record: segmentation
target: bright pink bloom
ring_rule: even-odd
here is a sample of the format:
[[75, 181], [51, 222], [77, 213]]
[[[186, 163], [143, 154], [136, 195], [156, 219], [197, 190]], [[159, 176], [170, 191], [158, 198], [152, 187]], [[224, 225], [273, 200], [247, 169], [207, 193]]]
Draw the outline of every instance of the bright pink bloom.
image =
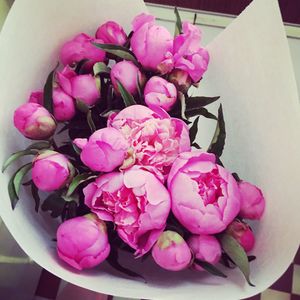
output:
[[200, 150], [196, 150], [192, 152], [181, 153], [178, 158], [174, 162], [168, 178], [168, 188], [170, 192], [172, 201], [172, 211], [181, 224], [194, 234], [214, 234], [223, 231], [233, 220], [239, 212], [240, 208], [240, 195], [237, 183], [231, 173], [216, 163], [216, 159], [214, 154], [207, 153]]
[[31, 139], [38, 140], [47, 139], [53, 135], [56, 129], [56, 123], [52, 115], [41, 105], [36, 103], [29, 102], [20, 106], [15, 110], [14, 115], [14, 124], [17, 129], [26, 137]]
[[60, 54], [60, 58], [61, 62], [65, 65], [71, 65], [80, 61], [86, 59], [90, 60], [93, 64], [97, 62], [102, 62], [105, 58], [105, 52], [102, 50], [95, 47], [91, 42], [99, 43], [103, 43], [103, 41], [99, 39], [95, 39], [88, 35], [83, 33], [76, 35], [72, 40], [65, 43], [61, 49]]
[[156, 241], [165, 227], [166, 222], [170, 209], [170, 197], [168, 191], [160, 180], [153, 174], [141, 168], [134, 167], [122, 173], [113, 172], [100, 176], [96, 181], [91, 183], [83, 190], [85, 197], [85, 204], [101, 219], [105, 221], [112, 221], [116, 226], [117, 231], [121, 239], [131, 247], [136, 250], [136, 254], [141, 256], [148, 252]]
[[57, 121], [68, 121], [72, 119], [75, 115], [76, 111], [74, 101], [74, 99], [64, 92], [61, 88], [58, 87], [53, 89], [53, 112], [55, 117]]
[[96, 34], [96, 38], [102, 40], [104, 44], [105, 43], [107, 44], [124, 45], [127, 40], [127, 36], [122, 27], [117, 23], [113, 21], [108, 21], [100, 26], [97, 31]]
[[234, 220], [228, 227], [226, 231], [226, 233], [230, 235], [237, 240], [242, 247], [243, 247], [246, 252], [248, 252], [252, 250], [255, 244], [255, 237], [249, 225], [245, 223], [238, 220]]
[[160, 236], [157, 242], [154, 246], [152, 250], [152, 256], [156, 263], [161, 267], [168, 270], [173, 271], [179, 271], [187, 268], [190, 264], [192, 257], [191, 252], [189, 247], [182, 237], [177, 232], [171, 231], [164, 231]]
[[[134, 19], [132, 23], [134, 33], [131, 39], [131, 46], [134, 53], [138, 60], [143, 66], [145, 68], [150, 70], [157, 71], [160, 64], [169, 59], [168, 54], [172, 52], [173, 44], [173, 38], [167, 29], [161, 26], [155, 25], [154, 22], [155, 18], [152, 16], [144, 14], [141, 14]], [[164, 65], [163, 69], [166, 67]]]
[[57, 190], [63, 187], [70, 181], [74, 174], [74, 170], [73, 167], [69, 161], [64, 155], [54, 151], [47, 150], [36, 156], [33, 162], [32, 175], [32, 180], [39, 190], [50, 192], [51, 191]]
[[144, 91], [144, 95], [146, 104], [150, 107], [157, 106], [162, 108], [167, 111], [171, 110], [177, 99], [177, 90], [174, 84], [171, 83], [162, 78], [157, 76], [152, 76], [146, 84]]
[[259, 188], [254, 185], [250, 183], [245, 181], [241, 181], [239, 184], [239, 188], [241, 195], [241, 209], [239, 215], [243, 218], [249, 219], [258, 220], [262, 217], [265, 207], [265, 199], [262, 192]]
[[81, 155], [80, 155], [82, 162], [92, 170], [95, 171], [106, 172], [110, 172], [122, 164], [126, 156], [129, 145], [123, 135], [117, 130], [113, 128], [103, 128], [95, 132], [90, 136], [89, 140], [85, 139], [75, 139], [74, 142], [78, 147], [82, 149]]
[[177, 157], [179, 153], [191, 150], [190, 143], [188, 126], [181, 119], [172, 118], [163, 110], [158, 107], [154, 110], [141, 105], [133, 105], [124, 109], [109, 120], [109, 126], [120, 130], [129, 142], [134, 152], [135, 164], [146, 166], [152, 166], [156, 168], [165, 175], [168, 174], [171, 167], [174, 161]]
[[34, 91], [36, 92], [32, 92], [28, 100], [28, 102], [32, 103], [36, 103], [42, 105], [43, 105], [43, 95], [44, 97], [43, 91]]
[[60, 258], [71, 266], [79, 270], [92, 268], [98, 265], [106, 259], [110, 252], [110, 246], [108, 240], [107, 231], [105, 223], [92, 214], [78, 217], [63, 222], [59, 227], [57, 233], [57, 251]]

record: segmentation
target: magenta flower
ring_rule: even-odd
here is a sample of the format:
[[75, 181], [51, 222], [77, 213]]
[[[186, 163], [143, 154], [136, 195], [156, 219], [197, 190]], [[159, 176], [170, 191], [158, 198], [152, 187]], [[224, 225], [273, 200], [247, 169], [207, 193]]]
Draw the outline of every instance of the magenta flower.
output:
[[110, 172], [122, 164], [126, 156], [128, 148], [128, 144], [126, 140], [122, 134], [117, 130], [113, 128], [103, 128], [95, 132], [90, 136], [89, 140], [85, 139], [75, 139], [74, 142], [78, 147], [82, 149], [81, 155], [80, 155], [82, 162], [92, 170], [95, 171], [106, 172]]
[[170, 209], [170, 197], [168, 191], [160, 180], [153, 174], [141, 168], [134, 167], [122, 173], [115, 172], [106, 174], [99, 177], [96, 181], [91, 183], [83, 190], [85, 197], [85, 203], [101, 220], [114, 222], [117, 231], [121, 239], [132, 248], [136, 250], [136, 255], [142, 256], [149, 251], [154, 244], [165, 227], [166, 222]]
[[161, 267], [168, 270], [173, 271], [178, 271], [182, 270], [186, 268], [190, 265], [192, 257], [191, 252], [189, 247], [182, 237], [177, 232], [171, 231], [164, 231], [160, 236], [157, 242], [154, 246], [152, 250], [152, 256], [156, 263]]
[[74, 174], [74, 169], [70, 162], [64, 155], [54, 151], [47, 150], [36, 156], [33, 162], [32, 175], [32, 180], [39, 190], [50, 192], [51, 191], [57, 190], [63, 187], [70, 181]]
[[162, 78], [157, 76], [152, 76], [149, 80], [146, 85], [144, 91], [144, 95], [146, 104], [151, 108], [157, 106], [162, 108], [167, 111], [171, 110], [177, 99], [177, 90], [174, 84], [171, 83]]
[[96, 38], [102, 40], [104, 44], [105, 43], [107, 44], [124, 45], [127, 40], [127, 36], [122, 27], [117, 23], [113, 21], [108, 21], [100, 26], [97, 31], [96, 34]]
[[50, 138], [54, 133], [56, 129], [56, 123], [53, 117], [44, 107], [39, 104], [35, 103], [25, 103], [17, 108], [14, 113], [14, 124], [17, 129], [26, 137], [30, 139], [37, 140], [41, 140]]
[[254, 185], [250, 183], [245, 181], [241, 181], [239, 184], [239, 188], [241, 195], [241, 209], [239, 215], [243, 218], [257, 220], [259, 220], [262, 216], [265, 209], [265, 199], [262, 192], [259, 188]]
[[108, 124], [109, 127], [113, 127], [121, 131], [128, 141], [134, 152], [135, 164], [155, 167], [165, 175], [167, 175], [174, 161], [177, 157], [179, 153], [191, 150], [190, 144], [189, 133], [187, 125], [181, 119], [172, 118], [163, 110], [158, 107], [154, 110], [141, 105], [134, 105], [126, 108], [117, 114], [110, 117]]
[[28, 101], [28, 102], [32, 103], [36, 103], [42, 105], [43, 105], [43, 98], [44, 96], [43, 91], [35, 91], [31, 93], [29, 98]]
[[172, 201], [172, 211], [181, 224], [194, 234], [214, 234], [223, 231], [232, 222], [239, 212], [240, 208], [240, 195], [237, 183], [231, 173], [216, 163], [215, 155], [198, 150], [191, 152], [181, 153], [175, 161], [171, 169], [168, 179], [168, 188], [170, 192]]
[[110, 250], [105, 222], [101, 221], [94, 214], [90, 214], [81, 217], [77, 217], [63, 222], [59, 227], [57, 231], [57, 251], [60, 258], [71, 266], [79, 270], [92, 268], [98, 265], [108, 257]]

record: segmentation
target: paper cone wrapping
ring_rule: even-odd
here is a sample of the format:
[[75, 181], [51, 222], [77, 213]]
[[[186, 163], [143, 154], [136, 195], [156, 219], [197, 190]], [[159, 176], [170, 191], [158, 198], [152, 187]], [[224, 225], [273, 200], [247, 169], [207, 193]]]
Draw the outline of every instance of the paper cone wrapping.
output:
[[[211, 57], [209, 69], [197, 93], [210, 96], [221, 95], [227, 129], [227, 140], [223, 158], [225, 165], [232, 170], [239, 173], [240, 177], [253, 182], [263, 188], [267, 203], [265, 217], [255, 227], [257, 242], [253, 254], [258, 257], [251, 265], [252, 277], [255, 287], [247, 286], [239, 270], [226, 270], [229, 275], [227, 280], [189, 271], [176, 273], [167, 272], [148, 262], [141, 264], [125, 257], [126, 265], [135, 265], [135, 269], [146, 277], [148, 283], [122, 278], [105, 264], [91, 271], [75, 272], [57, 259], [54, 239], [57, 223], [45, 214], [36, 214], [31, 196], [23, 193], [16, 209], [12, 211], [6, 187], [10, 174], [1, 175], [1, 187], [0, 214], [7, 226], [24, 251], [41, 266], [63, 279], [79, 286], [99, 292], [120, 296], [153, 299], [192, 299], [197, 295], [204, 299], [240, 299], [259, 293], [279, 278], [291, 262], [299, 244], [300, 212], [299, 192], [300, 180], [300, 117], [297, 90], [290, 55], [277, 1], [273, 0], [256, 0], [208, 46]], [[27, 142], [14, 128], [12, 122], [13, 111], [19, 105], [25, 102], [31, 91], [42, 87], [49, 72], [57, 62], [59, 48], [65, 40], [80, 32], [93, 33], [102, 22], [115, 19], [129, 31], [132, 18], [146, 9], [141, 0], [87, 0], [54, 0], [48, 1], [28, 0], [16, 2], [9, 15], [0, 37], [0, 159], [1, 163], [11, 152], [24, 148]], [[215, 125], [212, 121], [201, 122], [198, 137], [200, 145], [207, 144]]]

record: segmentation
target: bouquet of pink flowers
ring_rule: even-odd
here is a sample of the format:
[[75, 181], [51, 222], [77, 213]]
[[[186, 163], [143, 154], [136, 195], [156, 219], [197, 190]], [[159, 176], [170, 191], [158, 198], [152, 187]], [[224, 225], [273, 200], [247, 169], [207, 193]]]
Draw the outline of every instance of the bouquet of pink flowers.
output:
[[[113, 21], [106, 22], [97, 29], [95, 37], [81, 33], [66, 42], [61, 48], [59, 60], [63, 66], [58, 65], [48, 76], [43, 91], [32, 92], [27, 102], [15, 110], [14, 125], [27, 138], [37, 141], [24, 150], [13, 153], [3, 165], [3, 171], [12, 163], [24, 156], [33, 155], [33, 160], [19, 168], [12, 176], [8, 188], [13, 209], [17, 203], [21, 184], [30, 187], [37, 212], [40, 206], [41, 194], [47, 193], [41, 205], [41, 209], [50, 213], [53, 218], [61, 217], [62, 222], [57, 231], [57, 251], [59, 258], [78, 270], [96, 267], [105, 260], [119, 271], [131, 276], [142, 276], [121, 265], [118, 259], [118, 251], [128, 251], [139, 260], [151, 254], [155, 263], [166, 270], [177, 271], [189, 268], [195, 271], [206, 271], [217, 276], [226, 277], [222, 267], [218, 268], [218, 263], [230, 268], [238, 266], [250, 285], [249, 262], [256, 256], [246, 254], [253, 249], [255, 238], [251, 228], [244, 219], [259, 220], [264, 212], [265, 201], [261, 190], [225, 168], [221, 160], [226, 135], [222, 104], [216, 116], [205, 107], [217, 101], [219, 97], [192, 97], [191, 86], [198, 86], [209, 64], [209, 52], [201, 46], [201, 30], [189, 22], [181, 22], [177, 9], [175, 38], [165, 28], [156, 24], [153, 16], [145, 14], [138, 15], [132, 22], [132, 31], [127, 35], [119, 24]], [[196, 140], [199, 118], [208, 118], [216, 121], [216, 129], [208, 149], [201, 149], [201, 138]], [[31, 170], [31, 179], [23, 183], [23, 178]]]

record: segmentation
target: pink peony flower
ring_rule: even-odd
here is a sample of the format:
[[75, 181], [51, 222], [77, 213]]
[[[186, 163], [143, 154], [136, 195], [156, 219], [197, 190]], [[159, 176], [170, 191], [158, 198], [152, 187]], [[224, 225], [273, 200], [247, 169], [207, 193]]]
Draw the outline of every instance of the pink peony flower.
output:
[[40, 140], [47, 139], [53, 135], [56, 129], [56, 123], [53, 117], [44, 107], [39, 104], [30, 102], [32, 103], [26, 103], [20, 106], [15, 110], [14, 115], [14, 125], [25, 137], [36, 140]]
[[113, 66], [110, 74], [112, 83], [114, 87], [115, 91], [119, 92], [118, 88], [117, 81], [120, 81], [121, 83], [126, 89], [130, 94], [135, 95], [137, 92], [137, 87], [138, 81], [137, 82], [138, 77], [141, 84], [144, 82], [144, 77], [140, 71], [137, 66], [135, 66], [131, 61], [127, 61], [126, 60], [119, 62], [114, 65]]
[[122, 27], [117, 23], [113, 21], [108, 21], [100, 26], [97, 31], [96, 34], [96, 38], [101, 40], [104, 42], [102, 43], [110, 44], [121, 45], [121, 46], [125, 44], [127, 40], [127, 36]]
[[121, 131], [128, 141], [134, 152], [135, 164], [146, 166], [152, 166], [156, 168], [165, 175], [168, 174], [173, 162], [181, 152], [188, 151], [191, 149], [188, 127], [183, 121], [175, 118], [171, 118], [166, 112], [158, 107], [157, 109], [151, 109], [141, 105], [132, 105], [122, 110], [116, 115], [111, 117], [108, 123], [108, 126], [113, 127]]
[[[219, 261], [221, 257], [222, 252], [221, 247], [219, 242], [214, 236], [204, 235], [192, 235], [187, 242], [193, 253], [195, 258], [202, 261], [207, 262], [213, 265], [217, 264]], [[201, 271], [204, 269], [195, 263], [193, 266], [196, 270]]]
[[100, 97], [100, 88], [98, 79], [89, 74], [81, 75], [77, 75], [73, 70], [66, 66], [62, 71], [57, 73], [57, 79], [58, 83], [64, 91], [66, 93], [74, 98], [83, 102], [88, 105], [94, 105]]
[[233, 220], [239, 212], [240, 208], [240, 193], [236, 182], [231, 173], [216, 163], [215, 155], [198, 150], [191, 152], [181, 153], [172, 166], [168, 179], [168, 188], [170, 192], [172, 201], [172, 211], [181, 224], [194, 234], [214, 234], [223, 231]]
[[28, 101], [28, 102], [32, 103], [36, 103], [42, 105], [43, 105], [43, 95], [44, 97], [43, 91], [35, 91], [31, 93], [29, 98]]
[[226, 233], [230, 235], [237, 240], [239, 244], [243, 247], [246, 252], [248, 252], [252, 250], [254, 246], [255, 242], [255, 237], [249, 225], [243, 222], [238, 220], [234, 220], [228, 227], [226, 231]]
[[186, 268], [190, 265], [192, 257], [191, 252], [189, 247], [182, 237], [177, 233], [173, 231], [164, 231], [160, 236], [157, 242], [154, 246], [152, 250], [152, 256], [156, 263], [161, 267], [168, 270], [173, 271], [178, 271], [182, 270]]
[[[131, 39], [131, 46], [134, 53], [138, 60], [143, 66], [145, 68], [150, 70], [157, 71], [160, 64], [169, 59], [169, 55], [168, 54], [172, 52], [173, 44], [173, 38], [167, 29], [161, 26], [155, 25], [154, 22], [155, 18], [152, 16], [144, 14], [141, 14], [134, 19], [132, 23], [134, 33]], [[164, 66], [163, 69], [167, 67]]]
[[171, 83], [162, 78], [157, 76], [152, 76], [149, 80], [146, 85], [144, 91], [145, 100], [146, 104], [150, 107], [158, 106], [162, 108], [167, 111], [171, 110], [177, 99], [177, 90], [174, 84]]
[[78, 147], [82, 149], [81, 155], [80, 155], [82, 162], [92, 170], [95, 171], [106, 172], [110, 172], [122, 164], [126, 156], [127, 151], [129, 146], [126, 140], [121, 133], [117, 130], [113, 128], [103, 128], [95, 132], [90, 136], [89, 140], [85, 139], [75, 139], [74, 142]]
[[176, 69], [172, 71], [168, 78], [169, 81], [175, 85], [178, 90], [184, 93], [186, 93], [189, 89], [192, 84], [192, 81], [188, 73], [185, 71], [178, 69]]
[[110, 246], [108, 240], [107, 232], [105, 223], [92, 214], [89, 214], [84, 216], [71, 219], [64, 222], [59, 226], [57, 233], [57, 251], [60, 258], [68, 264], [79, 270], [92, 268], [98, 265], [106, 259], [110, 252]]
[[101, 220], [114, 222], [117, 231], [121, 239], [132, 248], [136, 250], [136, 254], [141, 256], [148, 252], [156, 241], [163, 230], [170, 210], [170, 197], [168, 191], [160, 180], [153, 174], [141, 168], [134, 167], [121, 173], [115, 172], [106, 174], [99, 177], [96, 181], [91, 183], [83, 190], [85, 197], [85, 203]]
[[102, 62], [105, 58], [105, 52], [102, 50], [95, 47], [91, 42], [100, 43], [104, 42], [100, 39], [95, 39], [86, 34], [82, 33], [76, 36], [71, 40], [65, 43], [62, 47], [60, 53], [60, 59], [63, 65], [70, 65], [78, 62], [84, 59], [90, 60], [92, 64], [98, 62]]
[[191, 24], [188, 22], [183, 22], [183, 33], [177, 36], [174, 41], [173, 53], [174, 57], [174, 69], [180, 69], [187, 72], [194, 82], [198, 82], [207, 69], [209, 61], [209, 55], [206, 49], [200, 47], [201, 35], [200, 29], [196, 26]]
[[265, 208], [265, 199], [261, 190], [257, 187], [248, 182], [242, 180], [239, 184], [239, 188], [241, 195], [241, 209], [239, 214], [242, 218], [258, 220], [261, 218]]
[[33, 162], [32, 173], [32, 180], [39, 190], [50, 192], [51, 191], [57, 190], [63, 187], [70, 181], [74, 174], [74, 169], [70, 162], [64, 155], [54, 151], [47, 150], [36, 156]]

